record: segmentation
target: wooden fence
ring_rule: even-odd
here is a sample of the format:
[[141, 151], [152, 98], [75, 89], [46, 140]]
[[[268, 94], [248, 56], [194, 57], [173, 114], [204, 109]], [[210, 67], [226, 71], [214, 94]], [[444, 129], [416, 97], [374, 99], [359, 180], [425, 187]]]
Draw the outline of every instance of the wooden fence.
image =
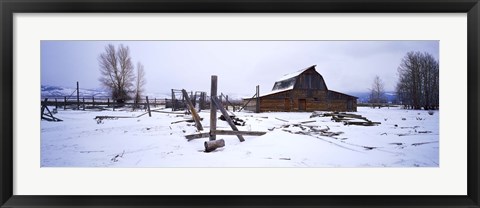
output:
[[[46, 96], [41, 98], [41, 105], [52, 106], [58, 109], [73, 109], [77, 110], [94, 109], [111, 108], [114, 110], [121, 107], [130, 108], [137, 107], [135, 108], [146, 109], [147, 107], [147, 99], [140, 99], [140, 103], [134, 103], [133, 100], [122, 103], [118, 103], [108, 97], [99, 96], [79, 97], [78, 101], [76, 97], [70, 98], [66, 96]], [[176, 99], [172, 101], [172, 99], [160, 98], [148, 98], [148, 105], [152, 108], [172, 108], [172, 102], [175, 107], [176, 105], [176, 110], [184, 110], [186, 106], [185, 100], [180, 100]], [[224, 99], [222, 102], [227, 108], [233, 111], [240, 108], [241, 103], [233, 102], [233, 105], [228, 99]], [[210, 109], [210, 97], [207, 97], [204, 102], [201, 103], [201, 109]], [[193, 101], [195, 106], [196, 101]]]
[[95, 108], [114, 108], [124, 107], [148, 108], [147, 103], [151, 107], [155, 108], [160, 107], [165, 107], [166, 99], [150, 98], [141, 99], [139, 103], [135, 103], [132, 101], [128, 101], [124, 103], [118, 103], [110, 98], [106, 97], [81, 97], [78, 99], [75, 97], [74, 99], [70, 98], [69, 100], [67, 96], [51, 96], [47, 97], [42, 97], [41, 105], [52, 106], [58, 109], [64, 108], [64, 110], [69, 109], [79, 109], [81, 110]]

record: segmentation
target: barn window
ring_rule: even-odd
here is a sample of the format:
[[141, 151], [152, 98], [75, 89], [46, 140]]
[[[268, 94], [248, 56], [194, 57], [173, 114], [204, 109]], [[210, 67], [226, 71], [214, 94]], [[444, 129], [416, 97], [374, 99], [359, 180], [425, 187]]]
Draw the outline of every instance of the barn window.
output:
[[312, 75], [311, 74], [307, 74], [306, 79], [307, 88], [310, 89], [312, 89]]
[[295, 84], [295, 79], [296, 81], [295, 77], [289, 79], [276, 82], [272, 90], [272, 91], [285, 89], [289, 88]]

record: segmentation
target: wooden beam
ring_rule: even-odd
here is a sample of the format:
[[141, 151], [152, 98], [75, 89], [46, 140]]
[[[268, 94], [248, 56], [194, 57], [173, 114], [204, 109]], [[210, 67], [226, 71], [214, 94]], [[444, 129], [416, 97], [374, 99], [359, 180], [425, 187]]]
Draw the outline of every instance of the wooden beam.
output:
[[211, 134], [220, 135], [240, 135], [255, 136], [259, 136], [264, 135], [268, 132], [254, 131], [239, 131], [221, 130], [214, 130], [216, 131], [212, 131]]
[[205, 138], [209, 137], [212, 135], [234, 135], [234, 136], [238, 135], [257, 136], [265, 135], [268, 132], [252, 131], [239, 131], [221, 130], [217, 130], [209, 132], [198, 133], [187, 135], [185, 135], [185, 138], [189, 141], [196, 139]]
[[[216, 116], [217, 110], [215, 104], [213, 104], [213, 100], [217, 97], [217, 77], [216, 75], [212, 75], [211, 78], [211, 90], [210, 113], [210, 131], [212, 131], [216, 130], [217, 114]], [[216, 140], [216, 136], [211, 134], [209, 140], [211, 141]]]
[[202, 133], [198, 133], [187, 135], [185, 135], [185, 138], [189, 141], [196, 139], [203, 138], [205, 138], [210, 137], [210, 133], [209, 132], [206, 132]]
[[249, 103], [252, 99], [253, 100], [254, 97], [255, 99], [256, 94], [251, 97], [253, 98], [248, 99], [248, 101], [236, 112], [239, 112], [245, 108]]
[[201, 131], [203, 130], [203, 126], [202, 126], [200, 118], [193, 105], [190, 99], [188, 94], [185, 89], [182, 89], [183, 96], [185, 97], [186, 101], [191, 113], [196, 125], [197, 129], [197, 130]]
[[[225, 118], [227, 122], [234, 131], [238, 131], [238, 129], [231, 119], [229, 115], [226, 110], [225, 110], [223, 106], [216, 97], [212, 97], [212, 100], [216, 106], [218, 108]], [[241, 142], [245, 141], [245, 140], [242, 135], [237, 135], [237, 136], [240, 141]], [[211, 132], [213, 132], [217, 129], [212, 130], [211, 128]]]

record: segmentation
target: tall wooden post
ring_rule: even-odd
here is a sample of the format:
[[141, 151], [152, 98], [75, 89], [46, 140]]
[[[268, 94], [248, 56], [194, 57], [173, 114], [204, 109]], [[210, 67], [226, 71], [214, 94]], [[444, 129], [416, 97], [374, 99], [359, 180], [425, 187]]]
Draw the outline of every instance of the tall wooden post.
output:
[[228, 96], [227, 94], [225, 97], [226, 103], [225, 101], [226, 107], [227, 111], [228, 109], [229, 103]]
[[67, 103], [67, 99], [65, 95], [64, 100], [64, 110], [66, 110]]
[[42, 119], [44, 112], [45, 108], [47, 108], [47, 104], [48, 98], [45, 98], [43, 103], [41, 103], [41, 119]]
[[256, 88], [256, 113], [259, 113], [260, 111], [260, 99], [259, 94], [260, 96], [259, 89], [259, 85], [257, 85]]
[[172, 89], [171, 92], [171, 97], [172, 107], [172, 111], [175, 111], [175, 100], [174, 89]]
[[[211, 78], [211, 91], [210, 110], [210, 132], [215, 131], [216, 129], [217, 116], [216, 114], [217, 112], [216, 105], [212, 103], [214, 103], [213, 99], [216, 98], [217, 94], [217, 77], [216, 75], [212, 75]], [[216, 135], [214, 134], [210, 134], [209, 140], [211, 141], [216, 140]]]
[[203, 92], [201, 92], [200, 97], [200, 109], [205, 109], [205, 93]]
[[80, 110], [80, 106], [79, 91], [79, 83], [77, 80], [77, 90], [76, 88], [77, 94], [77, 109]]
[[151, 114], [149, 100], [147, 95], [146, 97], [147, 108], [148, 112], [150, 118], [151, 116]]
[[58, 105], [57, 98], [55, 98], [55, 109], [58, 109]]
[[85, 98], [83, 96], [83, 110], [85, 110]]
[[92, 97], [92, 102], [93, 108], [95, 105], [95, 100], [93, 95]]
[[107, 107], [110, 107], [110, 100], [111, 99], [107, 98]]

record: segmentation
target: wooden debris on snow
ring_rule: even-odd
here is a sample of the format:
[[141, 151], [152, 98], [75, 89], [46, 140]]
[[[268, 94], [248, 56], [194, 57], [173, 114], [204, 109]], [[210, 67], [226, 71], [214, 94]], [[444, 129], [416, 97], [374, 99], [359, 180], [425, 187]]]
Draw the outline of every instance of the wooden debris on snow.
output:
[[[334, 136], [338, 136], [344, 133], [345, 132], [331, 132], [329, 127], [323, 128], [323, 129], [318, 126], [309, 126], [303, 125], [299, 123], [300, 124], [286, 124], [279, 127], [270, 128], [269, 130], [272, 131], [275, 129], [280, 129], [283, 131], [294, 134], [309, 135], [317, 135], [335, 138]], [[293, 131], [289, 129], [287, 129], [291, 127], [296, 127], [300, 128], [300, 131]]]
[[360, 115], [350, 113], [336, 112], [324, 112], [314, 111], [310, 117], [310, 118], [319, 117], [333, 117], [330, 119], [336, 122], [343, 122], [344, 125], [350, 125], [369, 126], [373, 126], [381, 124], [380, 122], [373, 122], [368, 119], [367, 118]]
[[[239, 118], [238, 118], [235, 116], [229, 115], [231, 116], [229, 116], [233, 123], [238, 126], [245, 126], [245, 123], [247, 123], [243, 120]], [[219, 120], [226, 121], [226, 119], [224, 115], [223, 114], [218, 118], [221, 119]]]

